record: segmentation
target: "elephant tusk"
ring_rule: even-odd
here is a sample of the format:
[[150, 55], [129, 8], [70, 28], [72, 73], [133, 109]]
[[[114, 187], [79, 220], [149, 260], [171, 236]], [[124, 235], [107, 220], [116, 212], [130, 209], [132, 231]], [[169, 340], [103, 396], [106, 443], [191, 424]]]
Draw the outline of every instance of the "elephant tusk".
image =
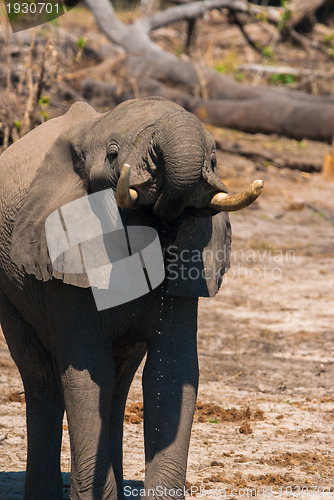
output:
[[248, 189], [238, 194], [232, 195], [227, 194], [222, 192], [219, 192], [214, 195], [208, 205], [215, 210], [229, 212], [233, 211], [237, 211], [244, 208], [248, 206], [256, 200], [261, 193], [263, 189], [264, 184], [262, 180], [255, 180], [248, 188]]
[[130, 181], [131, 168], [129, 164], [124, 164], [118, 181], [116, 193], [116, 199], [118, 207], [125, 209], [131, 208], [136, 204], [138, 197], [137, 191], [129, 187]]

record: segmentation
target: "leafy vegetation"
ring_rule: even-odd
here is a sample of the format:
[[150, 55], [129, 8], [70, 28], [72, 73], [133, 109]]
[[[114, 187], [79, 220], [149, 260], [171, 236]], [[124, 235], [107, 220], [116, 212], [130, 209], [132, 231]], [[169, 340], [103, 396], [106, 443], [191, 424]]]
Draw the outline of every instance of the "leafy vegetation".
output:
[[295, 83], [296, 79], [296, 77], [292, 74], [285, 73], [282, 73], [278, 74], [272, 74], [270, 77], [270, 83], [274, 85], [281, 84], [285, 85], [287, 84], [291, 84]]

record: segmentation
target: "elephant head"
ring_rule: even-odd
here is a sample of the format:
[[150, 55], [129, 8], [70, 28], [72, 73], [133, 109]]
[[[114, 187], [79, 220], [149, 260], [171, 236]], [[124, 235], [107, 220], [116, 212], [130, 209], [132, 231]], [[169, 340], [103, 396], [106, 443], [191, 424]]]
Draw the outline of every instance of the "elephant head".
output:
[[[170, 269], [168, 291], [174, 295], [211, 296], [218, 291], [223, 274], [229, 266], [230, 226], [226, 211], [235, 211], [248, 205], [257, 198], [262, 189], [262, 181], [255, 181], [247, 191], [238, 195], [229, 196], [218, 175], [214, 140], [205, 130], [197, 118], [179, 106], [163, 98], [153, 97], [127, 101], [104, 115], [91, 110], [85, 119], [75, 120], [55, 139], [46, 153], [20, 209], [16, 220], [12, 238], [11, 255], [14, 261], [24, 267], [26, 272], [46, 281], [54, 277], [62, 279], [66, 283], [82, 287], [90, 286], [82, 275], [61, 275], [52, 269], [47, 249], [45, 234], [45, 221], [50, 214], [65, 204], [83, 196], [110, 188], [114, 190], [124, 225], [143, 224], [153, 226], [158, 230]], [[190, 269], [195, 269], [193, 276], [189, 275]]]

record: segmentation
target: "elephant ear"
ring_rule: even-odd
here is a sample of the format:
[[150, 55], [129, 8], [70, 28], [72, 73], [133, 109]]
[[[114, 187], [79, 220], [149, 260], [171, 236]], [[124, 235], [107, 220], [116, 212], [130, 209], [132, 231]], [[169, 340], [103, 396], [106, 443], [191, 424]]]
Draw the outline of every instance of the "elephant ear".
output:
[[13, 229], [10, 254], [12, 259], [20, 268], [33, 275], [39, 280], [47, 281], [54, 277], [62, 280], [66, 283], [82, 287], [88, 287], [89, 285], [86, 274], [64, 274], [52, 269], [51, 261], [48, 252], [45, 225], [46, 220], [50, 214], [58, 210], [64, 205], [88, 194], [87, 189], [82, 179], [75, 171], [75, 165], [77, 161], [81, 161], [75, 151], [70, 137], [72, 133], [67, 131], [59, 136], [51, 146], [39, 168], [27, 194], [19, 210]]
[[230, 262], [231, 236], [231, 227], [227, 213], [222, 212], [210, 217], [201, 218], [190, 215], [185, 215], [175, 241], [168, 251], [166, 271], [168, 294], [176, 296], [211, 297], [218, 292], [224, 275], [229, 268]]

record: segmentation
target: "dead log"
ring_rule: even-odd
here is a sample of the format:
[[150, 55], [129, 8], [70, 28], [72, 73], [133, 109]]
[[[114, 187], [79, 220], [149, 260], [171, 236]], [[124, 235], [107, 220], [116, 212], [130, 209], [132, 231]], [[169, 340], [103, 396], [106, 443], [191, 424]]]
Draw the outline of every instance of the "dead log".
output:
[[[135, 78], [130, 79], [121, 86], [88, 80], [84, 80], [82, 84], [82, 91], [85, 98], [90, 100], [100, 106], [106, 106], [119, 103], [127, 99], [157, 95], [170, 99], [179, 104], [189, 111], [195, 114], [202, 122], [221, 127], [234, 128], [251, 133], [261, 132], [267, 134], [278, 134], [300, 140], [306, 138], [314, 140], [323, 140], [326, 132], [314, 117], [320, 107], [310, 101], [306, 107], [304, 102], [296, 99], [292, 105], [290, 101], [286, 99], [286, 91], [281, 93], [277, 92], [275, 101], [272, 99], [270, 91], [258, 97], [244, 98], [204, 99], [196, 97], [181, 89], [165, 85], [156, 79], [143, 76], [139, 79]], [[333, 99], [330, 106], [323, 104], [323, 122], [329, 124], [333, 113]], [[331, 142], [331, 133], [326, 136], [327, 141]], [[326, 108], [329, 113], [326, 117]], [[266, 86], [262, 90], [266, 92]]]
[[[123, 64], [127, 72], [136, 83], [135, 88], [123, 92], [123, 96], [132, 92], [134, 96], [147, 95], [147, 89], [152, 90], [152, 81], [156, 82], [156, 94], [173, 95], [175, 86], [181, 92], [183, 100], [187, 103], [185, 107], [205, 121], [216, 125], [236, 128], [249, 132], [275, 133], [298, 139], [307, 138], [315, 140], [331, 141], [334, 134], [334, 97], [313, 96], [301, 92], [284, 89], [251, 86], [237, 83], [228, 77], [188, 60], [182, 60], [164, 50], [150, 39], [150, 32], [157, 28], [178, 20], [188, 20], [203, 14], [205, 10], [216, 8], [226, 8], [235, 12], [248, 12], [250, 8], [257, 12], [264, 12], [260, 6], [252, 6], [241, 0], [206, 0], [169, 8], [150, 17], [145, 16], [140, 18], [132, 24], [126, 25], [118, 20], [109, 0], [85, 0], [86, 5], [91, 9], [101, 29], [111, 41], [126, 50], [127, 57]], [[282, 15], [282, 9], [268, 9], [269, 17], [278, 21]], [[190, 94], [186, 100], [183, 94]]]
[[314, 158], [295, 153], [293, 154], [289, 151], [281, 151], [278, 155], [274, 148], [268, 149], [261, 148], [261, 140], [257, 146], [245, 146], [235, 142], [216, 140], [216, 148], [223, 152], [243, 156], [253, 161], [269, 164], [279, 168], [288, 168], [310, 173], [317, 172], [321, 172], [323, 165], [323, 160], [321, 156]]
[[327, 0], [291, 0], [289, 7], [290, 12], [291, 10], [291, 16], [288, 21], [288, 26], [299, 29], [298, 27], [302, 29], [302, 25], [308, 25], [311, 29], [316, 22], [316, 18], [315, 14], [317, 10], [325, 4]]
[[310, 77], [322, 79], [334, 79], [334, 72], [329, 72], [312, 70], [304, 68], [295, 68], [288, 66], [271, 66], [263, 64], [258, 64], [246, 63], [244, 64], [239, 64], [237, 68], [241, 71], [248, 71], [258, 73], [258, 72], [270, 74], [281, 75], [283, 74], [288, 75], [292, 75], [296, 77]]

